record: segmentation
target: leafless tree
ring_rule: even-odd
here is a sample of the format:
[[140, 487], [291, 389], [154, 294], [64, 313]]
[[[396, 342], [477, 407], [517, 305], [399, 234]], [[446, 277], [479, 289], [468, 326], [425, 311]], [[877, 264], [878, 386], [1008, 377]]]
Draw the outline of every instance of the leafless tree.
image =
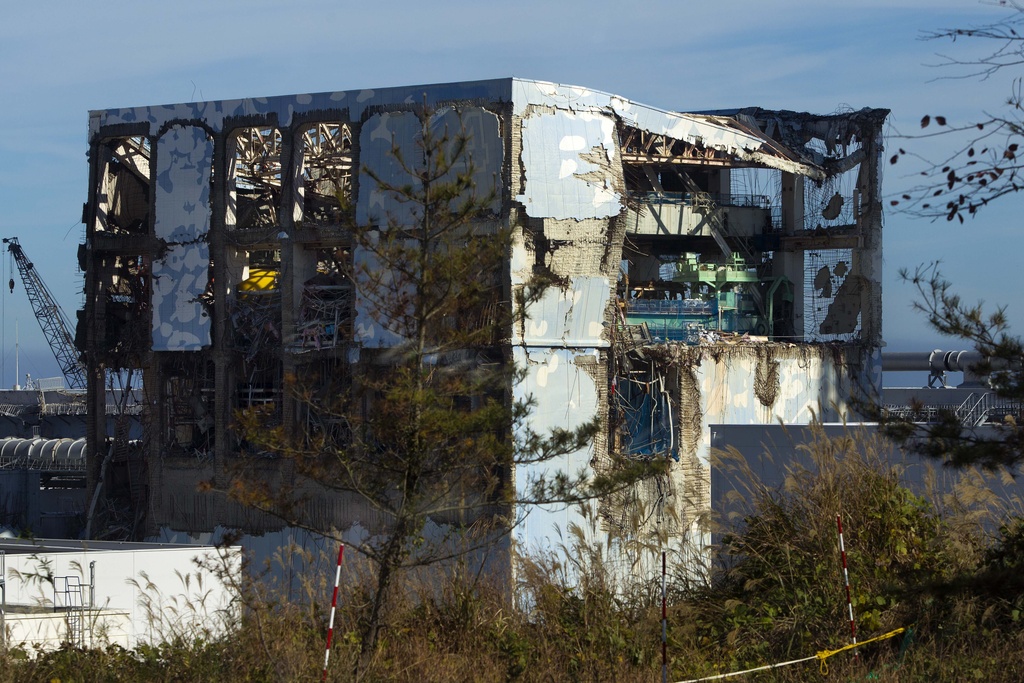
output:
[[[973, 215], [990, 203], [1024, 188], [1021, 144], [1024, 133], [1024, 90], [1021, 75], [1014, 77], [1007, 98], [993, 111], [982, 109], [974, 121], [963, 123], [950, 122], [944, 115], [932, 114], [922, 116], [920, 133], [897, 136], [902, 144], [888, 160], [895, 165], [904, 157], [915, 157], [925, 162], [917, 181], [891, 200], [891, 205], [909, 214], [928, 218], [964, 221], [964, 215]], [[1005, 72], [1016, 73], [1024, 64], [1024, 4], [1015, 0], [999, 0], [993, 3], [1007, 12], [999, 21], [963, 28], [948, 28], [925, 32], [923, 39], [952, 42], [981, 41], [993, 47], [976, 57], [956, 53], [940, 54], [936, 67], [943, 70], [943, 78], [987, 80]], [[941, 138], [951, 150], [938, 161], [927, 159], [918, 151], [920, 141]]]

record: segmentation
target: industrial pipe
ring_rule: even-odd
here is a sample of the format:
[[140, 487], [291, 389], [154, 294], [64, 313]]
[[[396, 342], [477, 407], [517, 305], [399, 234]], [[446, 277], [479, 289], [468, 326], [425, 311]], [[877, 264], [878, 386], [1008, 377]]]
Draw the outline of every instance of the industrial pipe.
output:
[[[972, 368], [984, 360], [984, 356], [976, 351], [944, 351], [937, 349], [930, 352], [882, 352], [882, 370], [891, 372], [918, 371], [928, 372], [933, 376], [941, 377], [945, 372], [964, 372], [964, 385], [978, 384], [982, 383], [982, 378], [972, 371]], [[1005, 363], [997, 360], [992, 363], [994, 368], [1005, 367]]]
[[882, 354], [882, 372], [926, 372], [935, 377], [941, 378], [944, 373], [964, 373], [964, 384], [981, 384], [981, 378], [975, 373], [971, 369], [984, 360], [984, 356], [976, 351], [944, 351], [938, 348], [933, 351], [894, 352]]
[[946, 352], [937, 349], [930, 352], [887, 352], [882, 354], [882, 371], [917, 371], [940, 372], [969, 372], [971, 366], [975, 365], [983, 360], [983, 355], [975, 351], [950, 351]]
[[48, 469], [52, 468], [73, 470], [84, 469], [86, 457], [85, 452], [86, 438], [75, 439], [65, 438], [53, 439], [8, 437], [0, 440], [0, 463], [7, 467], [16, 465], [33, 469]]

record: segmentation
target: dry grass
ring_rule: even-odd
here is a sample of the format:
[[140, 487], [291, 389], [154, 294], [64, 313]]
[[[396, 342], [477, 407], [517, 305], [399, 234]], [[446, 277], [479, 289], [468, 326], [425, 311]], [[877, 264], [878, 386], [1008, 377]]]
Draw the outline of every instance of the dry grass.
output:
[[[679, 571], [671, 583], [670, 628], [671, 681], [803, 657], [845, 644], [848, 627], [835, 538], [835, 514], [843, 514], [861, 638], [913, 624], [914, 634], [863, 647], [856, 659], [847, 652], [828, 659], [831, 679], [897, 681], [1024, 681], [1024, 581], [1014, 578], [1024, 570], [1024, 526], [1013, 525], [1022, 507], [992, 494], [991, 483], [975, 473], [919, 498], [899, 486], [899, 471], [883, 465], [879, 442], [820, 438], [807, 445], [805, 466], [791, 466], [782, 489], [761, 488], [745, 473], [749, 488], [739, 496], [750, 503], [721, 545], [710, 583], [694, 582], [692, 572]], [[656, 577], [617, 577], [607, 570], [606, 549], [590, 541], [596, 534], [567, 529], [565, 544], [546, 555], [518, 560], [516, 591], [456, 566], [424, 583], [409, 579], [387, 607], [387, 626], [364, 680], [418, 683], [473, 681], [660, 681], [660, 608]], [[299, 572], [284, 587], [263, 576], [235, 586], [243, 614], [240, 628], [228, 638], [210, 639], [195, 633], [169, 634], [168, 643], [134, 650], [81, 651], [70, 648], [28, 659], [15, 652], [0, 656], [0, 681], [282, 681], [318, 679], [323, 662], [329, 572]], [[329, 681], [353, 681], [362, 622], [367, 618], [371, 582], [356, 558], [346, 559], [350, 580], [337, 615]], [[816, 661], [738, 680], [801, 681], [821, 678]], [[275, 560], [281, 567], [317, 561], [294, 548]], [[744, 467], [726, 453], [717, 466]]]

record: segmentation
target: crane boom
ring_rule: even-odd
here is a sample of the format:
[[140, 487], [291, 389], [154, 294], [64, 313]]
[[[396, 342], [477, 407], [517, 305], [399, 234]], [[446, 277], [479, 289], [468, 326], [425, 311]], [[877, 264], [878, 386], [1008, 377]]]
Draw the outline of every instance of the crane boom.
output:
[[[2, 239], [15, 261], [22, 281], [38, 322], [70, 388], [75, 389], [86, 389], [86, 373], [77, 353], [71, 333], [69, 320], [39, 275], [32, 262], [28, 260], [17, 238], [12, 237]], [[13, 279], [11, 285], [13, 290]]]

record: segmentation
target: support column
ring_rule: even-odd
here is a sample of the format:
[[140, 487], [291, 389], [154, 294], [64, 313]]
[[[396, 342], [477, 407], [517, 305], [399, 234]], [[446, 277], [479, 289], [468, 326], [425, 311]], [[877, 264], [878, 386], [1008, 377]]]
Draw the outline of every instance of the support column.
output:
[[[99, 474], [102, 460], [106, 452], [105, 368], [101, 360], [105, 328], [105, 299], [102, 284], [105, 272], [102, 254], [97, 254], [95, 236], [97, 227], [100, 223], [101, 203], [105, 208], [106, 196], [99, 196], [100, 175], [105, 173], [106, 165], [110, 157], [110, 151], [101, 143], [94, 141], [90, 147], [89, 197], [87, 211], [86, 243], [84, 253], [85, 297], [82, 323], [85, 327], [86, 400], [87, 409], [86, 420], [86, 500], [91, 501], [100, 483]], [[93, 524], [92, 531], [97, 529]]]
[[[210, 355], [214, 365], [214, 462], [213, 475], [216, 488], [227, 487], [226, 474], [228, 452], [230, 416], [234, 406], [231, 355], [228, 336], [230, 312], [229, 301], [229, 271], [231, 267], [225, 233], [228, 225], [233, 226], [235, 218], [234, 171], [235, 151], [234, 137], [221, 131], [214, 138], [213, 183], [211, 190], [211, 217], [209, 239], [210, 256], [212, 263], [214, 301], [212, 315]], [[226, 512], [226, 502], [223, 495], [216, 495], [213, 507], [217, 519], [223, 519]]]
[[282, 204], [278, 212], [281, 230], [280, 252], [281, 256], [279, 280], [281, 303], [281, 333], [277, 352], [281, 360], [281, 375], [277, 380], [281, 390], [281, 419], [286, 431], [290, 432], [296, 428], [294, 416], [296, 412], [295, 402], [284, 382], [284, 377], [294, 377], [296, 373], [295, 355], [287, 351], [288, 344], [295, 339], [296, 314], [302, 290], [302, 282], [296, 282], [296, 260], [303, 249], [298, 237], [295, 216], [302, 211], [296, 200], [297, 190], [301, 183], [302, 155], [302, 146], [293, 130], [285, 128], [282, 132], [281, 154]]
[[[801, 341], [806, 335], [804, 313], [805, 284], [804, 279], [804, 251], [779, 251], [774, 254], [773, 267], [773, 275], [787, 277], [793, 284], [793, 314], [792, 325], [788, 333], [793, 337], [790, 341]], [[782, 173], [781, 203], [782, 213], [782, 230], [784, 235], [794, 235], [804, 229], [804, 177], [793, 173]], [[788, 332], [783, 330], [780, 334], [784, 335]]]
[[873, 135], [864, 141], [865, 156], [860, 165], [857, 181], [857, 192], [860, 201], [857, 207], [857, 231], [863, 238], [863, 247], [855, 252], [855, 271], [861, 278], [861, 339], [872, 345], [882, 345], [882, 308], [881, 293], [882, 271], [882, 205], [879, 168], [882, 161], [883, 144], [881, 130], [876, 130]]

